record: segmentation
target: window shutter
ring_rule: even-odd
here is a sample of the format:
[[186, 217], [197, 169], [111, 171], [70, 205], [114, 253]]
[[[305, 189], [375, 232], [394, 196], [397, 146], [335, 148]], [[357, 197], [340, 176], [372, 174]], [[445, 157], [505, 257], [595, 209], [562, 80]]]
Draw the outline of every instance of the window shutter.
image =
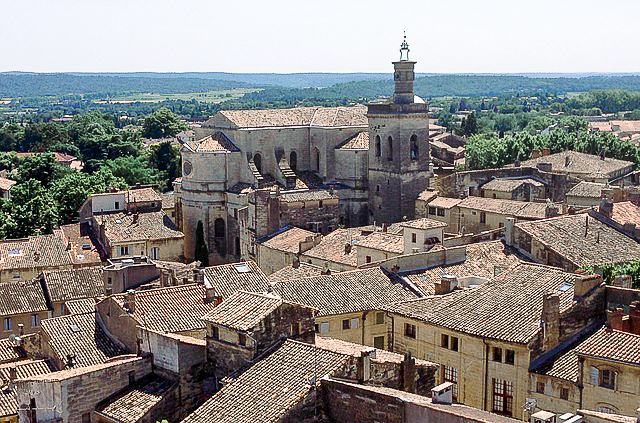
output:
[[590, 383], [593, 385], [598, 386], [599, 384], [599, 372], [597, 368], [593, 366], [591, 366], [590, 369]]
[[614, 376], [614, 380], [613, 382], [614, 390], [618, 391], [618, 372], [616, 371], [613, 372]]

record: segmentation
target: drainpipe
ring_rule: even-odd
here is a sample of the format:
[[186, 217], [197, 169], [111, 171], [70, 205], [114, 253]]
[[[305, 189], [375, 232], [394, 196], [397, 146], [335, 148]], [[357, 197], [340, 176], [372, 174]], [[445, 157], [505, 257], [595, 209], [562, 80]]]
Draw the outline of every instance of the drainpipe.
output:
[[484, 410], [487, 411], [487, 396], [488, 374], [488, 370], [489, 346], [485, 339], [483, 339], [483, 342], [485, 346], [485, 355], [484, 359], [485, 363], [484, 370], [483, 395], [483, 402]]
[[366, 317], [368, 312], [366, 311], [364, 311], [362, 315], [362, 338], [361, 343], [362, 345], [366, 345], [365, 342], [365, 329]]
[[395, 324], [393, 316], [386, 312], [386, 316], [391, 319], [391, 330], [389, 342], [389, 350], [394, 353], [395, 348], [395, 344], [394, 339], [395, 333], [394, 326]]
[[584, 367], [584, 358], [580, 357], [579, 358], [579, 363], [578, 384], [577, 384], [579, 391], [579, 409], [583, 409], [583, 391], [584, 385], [583, 381]]

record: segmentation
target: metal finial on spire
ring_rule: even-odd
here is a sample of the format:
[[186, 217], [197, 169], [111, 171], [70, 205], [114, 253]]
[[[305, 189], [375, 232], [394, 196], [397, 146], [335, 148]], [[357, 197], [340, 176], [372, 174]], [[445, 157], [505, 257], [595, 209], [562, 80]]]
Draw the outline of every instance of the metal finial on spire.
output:
[[410, 60], [408, 55], [410, 50], [409, 49], [408, 44], [406, 40], [406, 31], [404, 31], [404, 37], [400, 50], [401, 55], [400, 57], [400, 61], [406, 61]]

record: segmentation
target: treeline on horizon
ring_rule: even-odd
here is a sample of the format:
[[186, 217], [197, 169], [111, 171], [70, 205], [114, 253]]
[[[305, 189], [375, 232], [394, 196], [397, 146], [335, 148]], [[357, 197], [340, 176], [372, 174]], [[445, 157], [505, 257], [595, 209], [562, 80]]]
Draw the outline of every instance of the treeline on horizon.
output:
[[[248, 100], [259, 101], [281, 97], [336, 99], [369, 99], [393, 94], [393, 82], [390, 74], [388, 79], [344, 82], [344, 75], [323, 74], [321, 81], [328, 83], [337, 82], [325, 88], [301, 88], [280, 86], [268, 83], [269, 79], [263, 76], [252, 83], [247, 75], [242, 76], [243, 81], [221, 80], [193, 77], [134, 77], [94, 75], [11, 73], [0, 73], [0, 98], [16, 98], [50, 96], [81, 95], [99, 98], [131, 93], [145, 93], [150, 92], [164, 94], [199, 92], [240, 88], [268, 88], [265, 90], [247, 95]], [[640, 75], [612, 76], [603, 75], [574, 78], [563, 77], [549, 78], [506, 75], [435, 75], [416, 78], [414, 85], [416, 94], [425, 98], [445, 96], [495, 96], [519, 94], [530, 95], [537, 93], [547, 93], [562, 94], [607, 89], [640, 90]], [[299, 86], [304, 84], [306, 75], [310, 86], [319, 81], [317, 74], [297, 74], [293, 83]], [[273, 82], [287, 82], [274, 75]]]

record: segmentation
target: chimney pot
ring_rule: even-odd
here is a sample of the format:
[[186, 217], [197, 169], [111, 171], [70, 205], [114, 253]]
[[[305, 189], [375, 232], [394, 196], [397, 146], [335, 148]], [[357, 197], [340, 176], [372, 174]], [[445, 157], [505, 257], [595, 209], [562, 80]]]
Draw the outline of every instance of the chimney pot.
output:
[[133, 313], [135, 312], [135, 291], [130, 289], [126, 292], [125, 297], [124, 307], [126, 308], [128, 312]]
[[18, 324], [19, 332], [20, 336], [23, 336], [25, 332], [24, 331], [24, 324], [20, 323]]

